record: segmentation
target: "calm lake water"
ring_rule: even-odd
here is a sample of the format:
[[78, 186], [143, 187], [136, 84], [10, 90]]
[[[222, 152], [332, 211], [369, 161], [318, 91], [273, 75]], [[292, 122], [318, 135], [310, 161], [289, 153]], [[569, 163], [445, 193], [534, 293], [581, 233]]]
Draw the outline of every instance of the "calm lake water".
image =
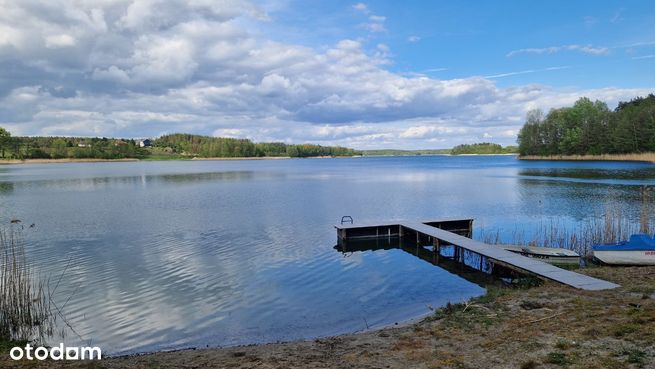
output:
[[[352, 215], [356, 222], [398, 219], [437, 219], [441, 217], [473, 217], [476, 234], [482, 229], [508, 234], [519, 229], [529, 231], [550, 220], [575, 225], [612, 204], [620, 204], [637, 219], [640, 185], [655, 184], [655, 166], [640, 163], [558, 162], [521, 162], [512, 157], [435, 157], [428, 157], [171, 162], [156, 162], [17, 165], [0, 167], [0, 220], [6, 224], [15, 217], [35, 226], [24, 230], [30, 256], [44, 274], [56, 278], [66, 270], [55, 295], [69, 322], [85, 342], [100, 346], [104, 353], [126, 353], [181, 348], [245, 344], [333, 335], [391, 324], [430, 312], [427, 308], [484, 294], [484, 288], [398, 249], [357, 252], [343, 255], [335, 250], [336, 233], [333, 227], [343, 215]], [[65, 341], [70, 345], [82, 343], [79, 337], [69, 331]]]

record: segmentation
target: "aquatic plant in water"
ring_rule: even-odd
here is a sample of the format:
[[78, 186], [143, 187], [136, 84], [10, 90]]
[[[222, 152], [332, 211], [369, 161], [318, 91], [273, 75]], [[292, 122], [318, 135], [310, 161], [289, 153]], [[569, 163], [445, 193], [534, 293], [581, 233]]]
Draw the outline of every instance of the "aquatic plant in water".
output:
[[8, 228], [0, 229], [0, 341], [18, 340], [23, 341], [42, 341], [53, 334], [56, 317], [52, 312], [51, 296], [47, 280], [43, 278], [39, 278], [32, 268], [25, 253], [25, 243], [21, 226], [19, 221], [13, 221]]

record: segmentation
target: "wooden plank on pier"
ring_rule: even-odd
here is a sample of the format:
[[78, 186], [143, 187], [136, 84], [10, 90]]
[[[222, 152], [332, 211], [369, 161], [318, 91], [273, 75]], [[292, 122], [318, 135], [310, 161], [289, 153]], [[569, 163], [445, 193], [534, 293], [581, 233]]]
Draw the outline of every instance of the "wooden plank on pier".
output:
[[419, 222], [402, 222], [399, 225], [410, 230], [421, 233], [494, 260], [511, 268], [530, 273], [542, 278], [554, 281], [577, 288], [587, 290], [597, 290], [612, 289], [620, 286], [613, 283], [581, 274], [559, 268], [544, 262], [531, 258], [519, 255], [495, 246], [478, 241], [450, 232], [437, 228], [429, 226]]

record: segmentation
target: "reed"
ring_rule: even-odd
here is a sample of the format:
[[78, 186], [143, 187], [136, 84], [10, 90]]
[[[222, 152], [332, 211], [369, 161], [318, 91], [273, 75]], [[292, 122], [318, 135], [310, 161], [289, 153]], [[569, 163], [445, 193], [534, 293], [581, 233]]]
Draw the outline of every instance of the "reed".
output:
[[617, 154], [586, 155], [551, 155], [547, 156], [529, 155], [519, 156], [519, 159], [524, 160], [558, 160], [581, 161], [637, 161], [655, 163], [655, 153], [648, 152], [648, 153]]
[[592, 252], [592, 246], [596, 244], [617, 242], [628, 239], [633, 234], [640, 233], [653, 234], [655, 228], [653, 222], [653, 191], [651, 187], [644, 186], [641, 190], [641, 202], [638, 222], [627, 216], [620, 205], [609, 205], [603, 213], [599, 213], [577, 225], [567, 225], [562, 222], [554, 220], [542, 223], [533, 230], [515, 229], [509, 234], [501, 234], [500, 230], [490, 231], [482, 230], [477, 238], [485, 243], [494, 244], [509, 244], [563, 248], [573, 250], [584, 256], [590, 256]]
[[20, 226], [11, 225], [8, 229], [0, 229], [0, 341], [28, 341], [43, 342], [45, 338], [53, 335], [56, 317], [51, 311], [51, 300], [47, 280], [38, 277], [31, 267], [25, 252], [25, 243]]

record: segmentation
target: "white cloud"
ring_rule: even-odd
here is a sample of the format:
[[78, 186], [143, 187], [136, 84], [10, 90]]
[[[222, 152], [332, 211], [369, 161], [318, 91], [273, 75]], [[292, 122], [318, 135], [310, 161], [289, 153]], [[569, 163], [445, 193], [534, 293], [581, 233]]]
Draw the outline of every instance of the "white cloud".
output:
[[[269, 18], [263, 11], [245, 1], [220, 2], [196, 0], [72, 2], [0, 1], [0, 70], [12, 70], [12, 74], [0, 75], [0, 124], [19, 135], [84, 135], [145, 137], [174, 132], [188, 132], [290, 142], [310, 141], [323, 144], [337, 144], [363, 148], [448, 146], [478, 140], [486, 133], [505, 144], [511, 144], [527, 110], [538, 107], [544, 109], [571, 104], [582, 95], [612, 103], [651, 92], [647, 89], [614, 89], [563, 91], [532, 85], [501, 89], [489, 78], [476, 77], [442, 80], [418, 74], [400, 74], [384, 69], [391, 61], [391, 49], [384, 43], [369, 44], [362, 39], [345, 39], [321, 49], [273, 41], [248, 25], [267, 23]], [[384, 25], [385, 17], [369, 16], [368, 21]], [[433, 67], [432, 72], [447, 70]]]
[[424, 71], [427, 72], [436, 72], [447, 71], [448, 69], [449, 68], [445, 68], [441, 67], [443, 68], [431, 68]]
[[535, 69], [519, 71], [503, 73], [485, 76], [484, 78], [494, 79], [518, 75], [528, 74], [540, 72], [555, 71], [562, 70], [571, 68], [569, 66], [556, 66], [552, 67], [548, 67], [543, 69]]
[[411, 43], [415, 43], [421, 40], [420, 36], [412, 35], [407, 38], [407, 41]]
[[47, 48], [58, 48], [71, 46], [75, 46], [75, 40], [72, 36], [65, 34], [61, 34], [57, 35], [45, 36], [45, 44]]
[[586, 26], [591, 27], [589, 26], [593, 26], [599, 22], [599, 19], [595, 17], [591, 16], [586, 16], [583, 18]]
[[536, 70], [523, 70], [525, 71], [520, 71], [504, 73], [492, 75], [485, 76], [485, 78], [493, 79], [495, 78], [499, 78], [517, 75], [527, 74], [536, 72]]
[[358, 3], [353, 5], [353, 9], [354, 9], [361, 12], [366, 13], [368, 12], [368, 6], [364, 3]]
[[376, 33], [386, 32], [385, 24], [386, 18], [387, 17], [375, 15], [371, 15], [368, 20], [370, 21], [364, 24], [361, 26], [371, 32]]
[[101, 69], [97, 68], [93, 71], [92, 75], [92, 79], [109, 81], [119, 83], [126, 84], [130, 82], [130, 78], [127, 73], [123, 70], [113, 65], [106, 69]]
[[610, 18], [610, 22], [613, 23], [619, 23], [623, 21], [624, 19], [622, 15], [622, 14], [624, 10], [625, 9], [621, 8]]
[[581, 45], [573, 44], [571, 45], [555, 46], [540, 48], [527, 48], [510, 51], [506, 56], [510, 57], [522, 54], [552, 54], [557, 53], [563, 51], [575, 51], [591, 55], [605, 55], [609, 53], [610, 49], [606, 47], [595, 47], [591, 45]]
[[385, 24], [386, 18], [385, 16], [370, 14], [371, 12], [367, 5], [364, 3], [358, 3], [353, 5], [353, 9], [363, 14], [368, 15], [368, 21], [360, 25], [360, 27], [367, 30], [372, 33], [377, 33], [386, 32]]

